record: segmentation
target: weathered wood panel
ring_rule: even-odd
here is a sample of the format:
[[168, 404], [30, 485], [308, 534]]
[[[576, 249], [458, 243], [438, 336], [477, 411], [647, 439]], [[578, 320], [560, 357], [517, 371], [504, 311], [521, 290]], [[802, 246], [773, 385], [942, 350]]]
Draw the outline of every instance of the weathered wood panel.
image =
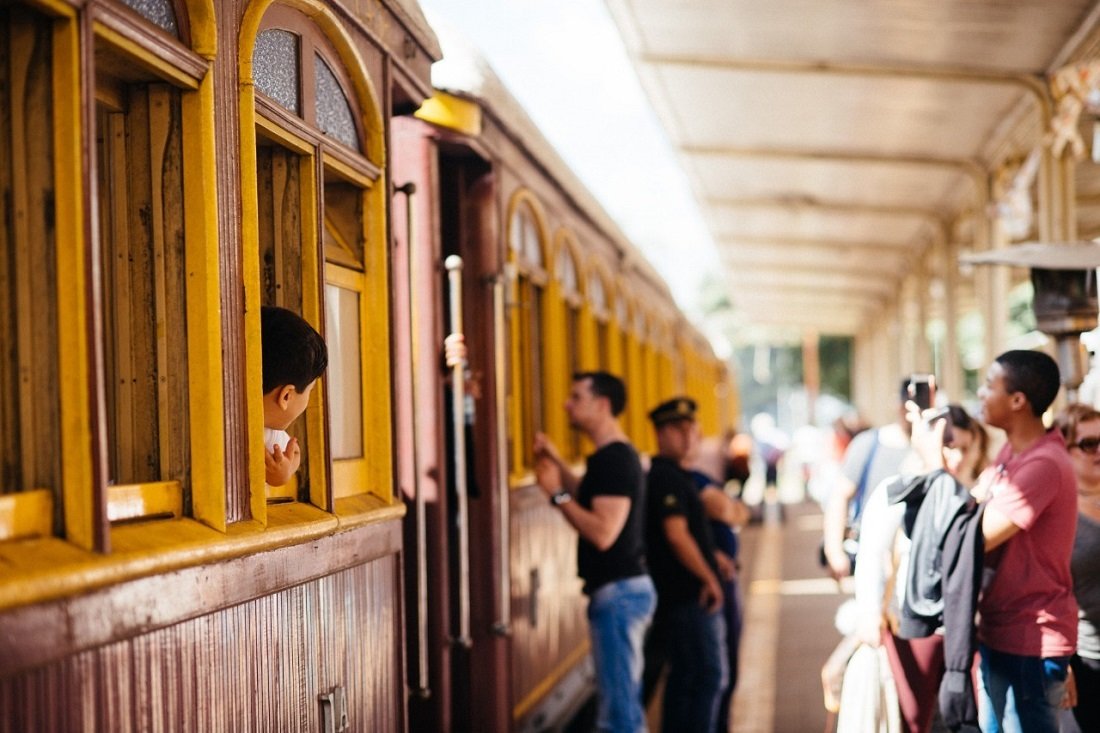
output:
[[318, 696], [340, 685], [346, 690], [351, 730], [400, 731], [403, 725], [404, 686], [401, 671], [401, 610], [398, 555], [389, 556], [211, 614], [71, 656], [41, 668], [0, 681], [0, 731], [214, 731], [237, 730], [291, 731], [320, 730], [321, 708]]
[[588, 633], [585, 611], [587, 602], [581, 591], [582, 582], [577, 575], [576, 533], [547, 501], [536, 486], [512, 492], [512, 562], [511, 571], [513, 595], [513, 687], [516, 712], [525, 713], [574, 665], [583, 659]]

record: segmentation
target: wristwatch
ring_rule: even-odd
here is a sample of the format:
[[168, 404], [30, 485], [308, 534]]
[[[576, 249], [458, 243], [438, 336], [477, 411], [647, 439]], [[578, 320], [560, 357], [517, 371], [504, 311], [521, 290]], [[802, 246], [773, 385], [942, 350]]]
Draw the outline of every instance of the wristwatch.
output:
[[550, 496], [550, 502], [555, 506], [559, 507], [574, 500], [571, 494], [563, 489], [560, 489]]

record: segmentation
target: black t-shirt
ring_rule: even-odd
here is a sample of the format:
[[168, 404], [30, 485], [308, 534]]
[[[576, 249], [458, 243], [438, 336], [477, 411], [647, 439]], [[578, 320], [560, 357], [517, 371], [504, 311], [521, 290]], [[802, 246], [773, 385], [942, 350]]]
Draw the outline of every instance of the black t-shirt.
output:
[[664, 530], [664, 519], [681, 515], [687, 519], [689, 531], [707, 562], [717, 575], [713, 536], [705, 514], [705, 510], [691, 475], [670, 459], [655, 455], [647, 479], [646, 537], [648, 563], [661, 603], [696, 602], [703, 583], [675, 557]]
[[578, 542], [578, 573], [584, 580], [584, 592], [590, 595], [602, 585], [617, 580], [646, 574], [643, 517], [644, 475], [638, 455], [632, 446], [623, 442], [615, 442], [602, 447], [588, 457], [586, 471], [577, 491], [577, 501], [585, 508], [591, 510], [594, 496], [623, 496], [630, 499], [631, 507], [624, 527], [611, 547], [601, 553], [593, 544], [582, 538]]

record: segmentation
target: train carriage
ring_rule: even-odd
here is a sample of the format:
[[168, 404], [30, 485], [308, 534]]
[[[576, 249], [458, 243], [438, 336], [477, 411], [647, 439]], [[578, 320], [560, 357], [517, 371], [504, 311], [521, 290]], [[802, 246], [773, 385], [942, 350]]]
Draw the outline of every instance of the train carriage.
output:
[[[649, 407], [675, 393], [691, 390], [706, 404], [703, 421], [709, 435], [733, 423], [728, 374], [702, 337], [687, 325], [664, 284], [564, 164], [486, 65], [458, 40], [444, 35], [444, 58], [432, 71], [437, 92], [414, 117], [394, 121], [394, 180], [413, 183], [419, 202], [411, 211], [414, 254], [411, 303], [432, 311], [431, 324], [464, 323], [469, 356], [467, 386], [478, 394], [467, 402], [467, 430], [456, 424], [430, 456], [422, 454], [418, 482], [429, 487], [424, 552], [431, 571], [426, 605], [407, 604], [410, 630], [425, 628], [411, 644], [446, 650], [437, 666], [432, 655], [410, 654], [410, 682], [430, 688], [431, 695], [411, 702], [411, 720], [425, 730], [551, 730], [582, 714], [593, 693], [584, 600], [576, 570], [576, 536], [534, 484], [532, 446], [535, 432], [547, 432], [578, 467], [591, 447], [568, 427], [563, 407], [573, 372], [601, 368], [624, 376], [629, 393], [625, 427], [642, 449], [652, 448], [652, 431], [645, 416]], [[434, 391], [435, 418], [428, 409], [417, 409], [417, 421], [442, 422], [449, 398], [438, 385], [438, 349], [447, 329], [420, 334], [418, 346], [433, 357], [414, 362], [422, 368], [418, 384]], [[461, 431], [474, 443], [467, 447], [468, 513], [455, 505], [461, 500], [438, 466], [453, 466], [453, 436]], [[450, 313], [445, 263], [462, 261], [460, 314]], [[410, 230], [398, 220], [398, 242]], [[410, 559], [406, 587], [414, 586]], [[429, 666], [420, 674], [417, 659]]]
[[[574, 535], [532, 484], [533, 433], [546, 430], [579, 463], [588, 446], [568, 429], [562, 406], [573, 370], [601, 368], [624, 374], [632, 391], [625, 424], [641, 448], [653, 448], [644, 410], [665, 396], [688, 389], [704, 398], [704, 427], [712, 434], [733, 423], [735, 406], [726, 370], [678, 312], [666, 288], [483, 65], [455, 57], [479, 73], [464, 83], [428, 79], [442, 49], [415, 4], [401, 0], [26, 0], [0, 5], [0, 184], [5, 214], [0, 238], [0, 507], [0, 730], [540, 730], [574, 718], [592, 694]], [[259, 310], [266, 304], [290, 308], [323, 332], [330, 365], [293, 432], [302, 445], [302, 467], [288, 487], [267, 487], [263, 473]], [[444, 338], [463, 333], [468, 365], [444, 363]]]
[[[406, 725], [401, 568], [403, 509], [393, 480], [387, 153], [389, 118], [415, 109], [429, 93], [429, 65], [439, 55], [436, 40], [415, 5], [385, 2], [153, 0], [137, 2], [38, 0], [0, 6], [0, 181], [4, 194], [0, 288], [6, 299], [0, 330], [0, 414], [3, 420], [0, 554], [0, 730], [346, 730], [401, 730]], [[265, 486], [261, 450], [259, 305], [280, 304], [303, 315], [328, 336], [332, 366], [296, 432], [303, 445], [302, 471], [288, 490]]]

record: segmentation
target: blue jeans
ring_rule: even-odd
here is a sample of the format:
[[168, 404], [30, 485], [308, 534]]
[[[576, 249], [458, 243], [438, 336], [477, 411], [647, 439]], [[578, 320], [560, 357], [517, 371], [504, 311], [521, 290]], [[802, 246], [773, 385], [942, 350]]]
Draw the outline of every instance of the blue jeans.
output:
[[668, 672], [663, 702], [662, 732], [667, 733], [686, 733], [690, 731], [709, 733], [715, 730], [721, 695], [727, 686], [729, 677], [728, 651], [726, 641], [726, 622], [721, 611], [710, 613], [695, 601], [671, 606], [667, 612]]
[[980, 648], [979, 715], [982, 733], [1058, 733], [1059, 727], [1058, 720], [1060, 704], [1064, 694], [1069, 657], [1045, 658], [1015, 655], [991, 649], [982, 644]]
[[646, 731], [646, 718], [641, 704], [642, 642], [656, 607], [656, 591], [649, 575], [641, 575], [601, 585], [590, 597], [587, 613], [599, 695], [597, 729], [602, 732], [633, 733]]

